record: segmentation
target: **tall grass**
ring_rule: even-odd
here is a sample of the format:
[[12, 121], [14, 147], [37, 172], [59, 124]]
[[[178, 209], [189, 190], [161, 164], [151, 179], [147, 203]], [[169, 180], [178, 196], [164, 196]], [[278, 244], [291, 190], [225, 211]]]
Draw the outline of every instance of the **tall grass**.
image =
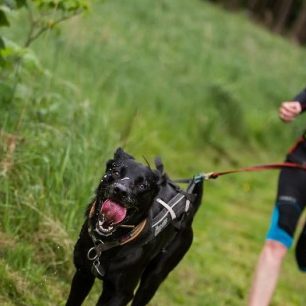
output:
[[[113, 0], [103, 4], [95, 3], [89, 13], [71, 20], [61, 27], [60, 32], [51, 32], [32, 46], [47, 73], [23, 75], [32, 90], [25, 93], [26, 99], [17, 98], [8, 106], [1, 102], [0, 121], [0, 169], [2, 174], [0, 178], [0, 232], [1, 254], [0, 305], [63, 305], [66, 298], [73, 269], [71, 257], [73, 245], [82, 223], [84, 210], [104, 169], [105, 161], [111, 157], [115, 148], [120, 145], [141, 160], [143, 155], [151, 161], [157, 155], [161, 155], [171, 177], [190, 176], [201, 171], [208, 171], [282, 159], [286, 148], [301, 131], [302, 119], [290, 126], [282, 126], [277, 117], [277, 106], [281, 100], [290, 98], [305, 85], [305, 51], [249, 22], [243, 13], [229, 14], [203, 1], [163, 0], [141, 0], [127, 1]], [[204, 201], [195, 223], [195, 242], [189, 254], [161, 288], [151, 305], [244, 305], [254, 265], [267, 228], [274, 198], [277, 173], [240, 175], [207, 182]], [[304, 305], [305, 281], [295, 268], [291, 254], [286, 263], [273, 305]], [[6, 29], [6, 36], [17, 40], [23, 37], [24, 15], [15, 15], [15, 28]], [[86, 305], [92, 305], [99, 288], [98, 284], [95, 292]]]

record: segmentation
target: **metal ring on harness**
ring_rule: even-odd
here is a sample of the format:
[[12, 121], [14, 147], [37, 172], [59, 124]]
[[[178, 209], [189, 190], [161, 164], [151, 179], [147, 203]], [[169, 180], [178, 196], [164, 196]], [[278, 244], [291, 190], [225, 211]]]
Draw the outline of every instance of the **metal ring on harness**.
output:
[[93, 248], [90, 248], [87, 254], [87, 258], [91, 261], [96, 260], [99, 256], [98, 251], [97, 253], [96, 247], [91, 247]]

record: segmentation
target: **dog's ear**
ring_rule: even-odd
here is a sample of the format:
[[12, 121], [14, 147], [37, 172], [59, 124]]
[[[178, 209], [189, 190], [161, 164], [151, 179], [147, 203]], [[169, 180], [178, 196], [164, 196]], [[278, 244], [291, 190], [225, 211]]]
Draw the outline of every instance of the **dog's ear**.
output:
[[155, 160], [155, 164], [156, 168], [160, 173], [161, 175], [164, 174], [164, 166], [162, 162], [160, 157], [156, 157]]
[[132, 159], [134, 159], [134, 157], [128, 154], [120, 147], [118, 148], [117, 149], [114, 154], [114, 159], [117, 160]]
[[159, 171], [155, 170], [151, 170], [153, 174], [153, 181], [155, 184], [160, 185], [161, 177], [161, 175]]
[[125, 152], [124, 151], [123, 149], [119, 147], [115, 152], [114, 155], [113, 159], [108, 160], [106, 163], [106, 171], [110, 169], [116, 165], [116, 161], [118, 161], [128, 159], [134, 159], [133, 157]]
[[154, 174], [153, 179], [154, 183], [160, 186], [160, 185], [164, 185], [167, 181], [167, 175], [164, 173], [162, 173], [158, 170], [152, 170], [153, 174]]
[[155, 173], [158, 177], [158, 184], [161, 185], [165, 184], [167, 181], [167, 176], [165, 172], [164, 171], [164, 166], [162, 161], [160, 157], [156, 157], [155, 160], [155, 164], [156, 170], [154, 170]]

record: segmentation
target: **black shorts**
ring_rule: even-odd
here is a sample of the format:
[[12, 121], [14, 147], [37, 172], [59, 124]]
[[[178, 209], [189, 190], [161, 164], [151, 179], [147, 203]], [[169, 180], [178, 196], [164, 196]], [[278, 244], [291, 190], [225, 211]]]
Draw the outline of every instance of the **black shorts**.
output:
[[[288, 248], [292, 245], [294, 235], [298, 221], [306, 205], [306, 171], [298, 169], [286, 168], [283, 168], [280, 173], [278, 185], [278, 190], [275, 207], [272, 216], [270, 229], [267, 234], [267, 240], [274, 240], [280, 242]], [[290, 151], [287, 156], [287, 161], [303, 164], [306, 163], [306, 141], [303, 136]], [[299, 237], [296, 248], [296, 257], [300, 269], [306, 271], [306, 224], [305, 224]]]

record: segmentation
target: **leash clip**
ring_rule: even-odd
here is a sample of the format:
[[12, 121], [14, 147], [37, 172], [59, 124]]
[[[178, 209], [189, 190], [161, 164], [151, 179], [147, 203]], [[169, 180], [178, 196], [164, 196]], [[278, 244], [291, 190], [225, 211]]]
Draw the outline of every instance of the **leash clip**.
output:
[[93, 274], [97, 277], [104, 277], [105, 273], [105, 271], [100, 262], [99, 259], [96, 259], [93, 263], [92, 268], [92, 270], [91, 268]]
[[211, 172], [207, 173], [203, 173], [202, 176], [204, 180], [208, 180], [216, 178], [215, 173], [216, 172]]

